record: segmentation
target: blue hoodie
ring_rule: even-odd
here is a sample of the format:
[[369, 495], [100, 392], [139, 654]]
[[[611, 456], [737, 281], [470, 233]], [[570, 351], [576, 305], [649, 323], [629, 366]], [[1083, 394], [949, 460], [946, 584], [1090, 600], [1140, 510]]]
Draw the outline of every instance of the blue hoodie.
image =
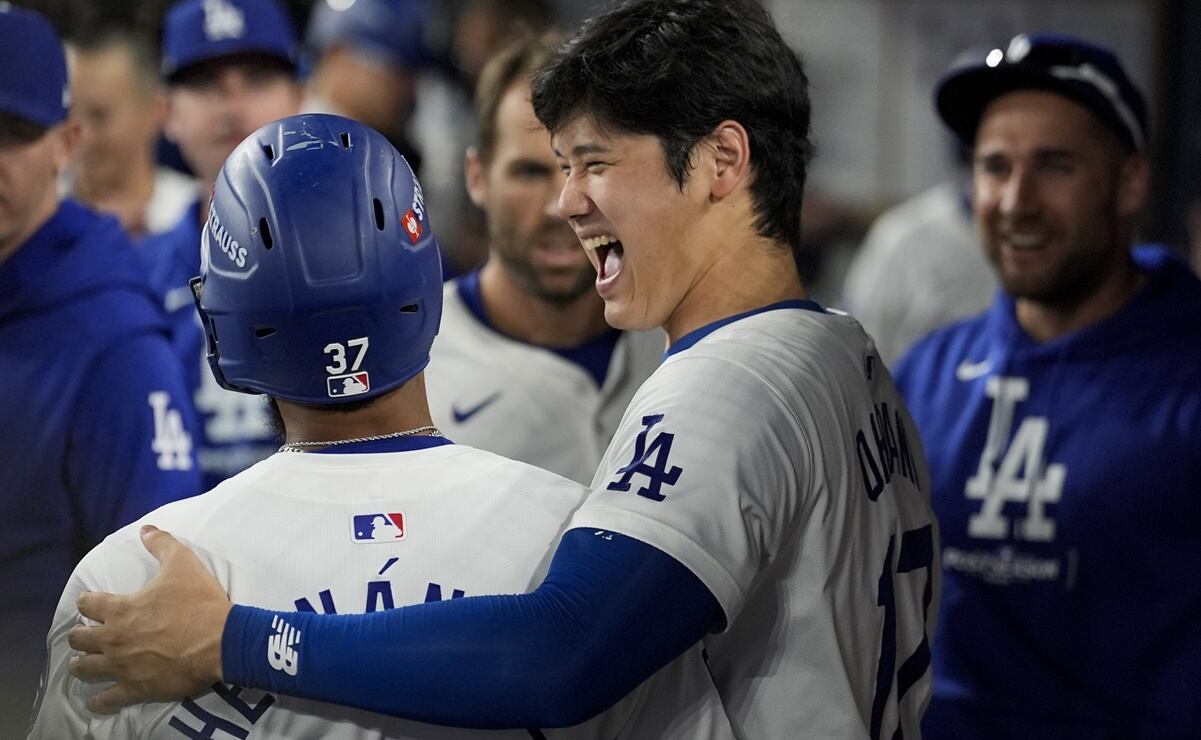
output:
[[66, 200], [52, 218], [0, 265], [0, 523], [0, 595], [0, 727], [6, 727], [5, 708], [21, 705], [21, 720], [27, 718], [42, 666], [45, 637], [61, 591], [78, 560], [109, 533], [166, 502], [198, 493], [202, 482], [190, 444], [196, 427], [179, 365], [169, 350], [165, 325], [135, 253], [116, 222]]
[[942, 529], [943, 592], [933, 656], [936, 694], [925, 718], [927, 738], [1195, 738], [1201, 727], [1201, 284], [1178, 259], [1162, 247], [1139, 247], [1133, 255], [1147, 282], [1119, 313], [1082, 330], [1044, 343], [1035, 342], [1015, 321], [1014, 301], [1001, 293], [987, 313], [932, 333], [900, 359], [895, 375], [923, 439], [932, 472], [933, 505]]

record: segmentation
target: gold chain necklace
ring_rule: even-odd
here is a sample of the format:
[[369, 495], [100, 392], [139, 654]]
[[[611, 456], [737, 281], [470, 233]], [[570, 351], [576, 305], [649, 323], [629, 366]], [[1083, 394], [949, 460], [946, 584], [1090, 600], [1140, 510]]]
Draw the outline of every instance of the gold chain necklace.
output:
[[303, 452], [310, 448], [334, 446], [342, 445], [424, 434], [433, 437], [442, 437], [443, 435], [435, 426], [427, 425], [411, 429], [392, 433], [340, 440], [326, 441], [302, 441], [286, 443], [279, 447], [278, 452]]

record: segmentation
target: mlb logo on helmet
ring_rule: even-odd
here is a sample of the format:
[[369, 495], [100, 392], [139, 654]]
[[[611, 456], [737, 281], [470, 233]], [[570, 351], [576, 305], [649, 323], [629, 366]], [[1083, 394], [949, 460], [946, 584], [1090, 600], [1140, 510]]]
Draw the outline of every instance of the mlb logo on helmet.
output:
[[327, 390], [329, 397], [333, 398], [358, 395], [369, 392], [370, 388], [369, 373], [365, 371], [342, 375], [327, 378]]
[[378, 513], [372, 513], [352, 515], [352, 540], [356, 543], [389, 542], [403, 540], [405, 536], [405, 525], [403, 513]]

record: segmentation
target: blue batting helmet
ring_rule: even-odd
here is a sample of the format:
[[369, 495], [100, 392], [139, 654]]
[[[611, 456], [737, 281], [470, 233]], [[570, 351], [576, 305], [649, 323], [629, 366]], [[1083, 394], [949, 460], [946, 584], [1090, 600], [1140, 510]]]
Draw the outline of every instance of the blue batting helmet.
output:
[[281, 119], [254, 132], [231, 153], [217, 178], [202, 239], [202, 274], [191, 282], [208, 342], [208, 361], [221, 387], [249, 393], [263, 393], [298, 403], [324, 405], [364, 400], [393, 390], [423, 370], [441, 317], [442, 290], [439, 252], [419, 184], [405, 160], [380, 133], [357, 122], [334, 115], [308, 114]]

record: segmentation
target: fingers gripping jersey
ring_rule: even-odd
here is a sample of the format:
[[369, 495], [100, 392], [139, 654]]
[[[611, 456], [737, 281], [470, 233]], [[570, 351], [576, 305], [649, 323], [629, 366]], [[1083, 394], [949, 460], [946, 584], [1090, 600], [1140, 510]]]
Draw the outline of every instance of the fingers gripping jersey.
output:
[[929, 475], [912, 421], [867, 336], [852, 318], [822, 312], [816, 304], [792, 302], [788, 306], [753, 314], [682, 340], [636, 395], [593, 482], [593, 492], [571, 525], [609, 529], [643, 540], [680, 560], [708, 586], [724, 608], [728, 629], [705, 640], [716, 682], [737, 733], [747, 738], [891, 738], [899, 726], [907, 737], [918, 737], [918, 721], [930, 694], [929, 643], [938, 592], [937, 535], [928, 500]]
[[[155, 512], [108, 538], [79, 564], [59, 604], [49, 638], [51, 657], [47, 689], [32, 737], [59, 740], [70, 738], [251, 738], [255, 740], [380, 740], [387, 738], [490, 738], [495, 740], [657, 738], [728, 740], [729, 727], [698, 647], [682, 656], [608, 711], [583, 724], [563, 729], [488, 731], [441, 727], [224, 684], [181, 702], [138, 705], [111, 717], [98, 717], [85, 710], [86, 699], [104, 685], [85, 685], [67, 676], [67, 633], [79, 618], [74, 604], [81, 590], [131, 592], [153, 578], [158, 568], [138, 540], [138, 526], [148, 522], [182, 536], [199, 553], [236, 601], [272, 609], [328, 613], [375, 612], [399, 606], [490, 593], [522, 593], [533, 589], [541, 580], [564, 524], [585, 495], [583, 487], [544, 471], [468, 447], [450, 444], [426, 449], [370, 454], [277, 454], [201, 496]], [[265, 656], [273, 669], [295, 676], [308, 642], [286, 615], [274, 621]]]

